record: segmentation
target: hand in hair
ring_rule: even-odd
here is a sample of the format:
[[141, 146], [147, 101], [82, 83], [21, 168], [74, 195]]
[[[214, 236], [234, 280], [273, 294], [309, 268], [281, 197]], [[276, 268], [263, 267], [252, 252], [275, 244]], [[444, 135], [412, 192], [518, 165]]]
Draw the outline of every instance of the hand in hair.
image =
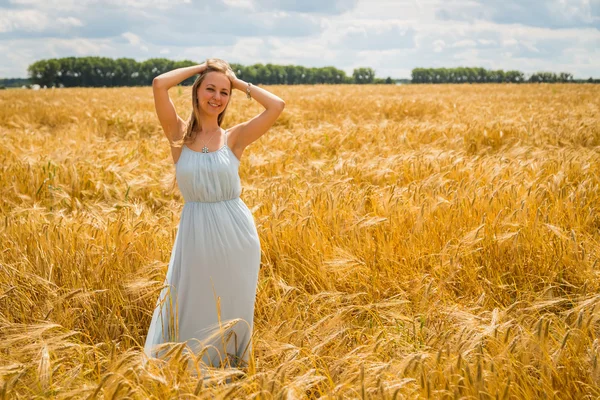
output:
[[234, 72], [230, 67], [227, 71], [226, 75], [227, 75], [233, 84], [237, 78], [237, 77]]
[[199, 68], [198, 73], [198, 74], [202, 74], [208, 67], [208, 61], [207, 61], [198, 65]]

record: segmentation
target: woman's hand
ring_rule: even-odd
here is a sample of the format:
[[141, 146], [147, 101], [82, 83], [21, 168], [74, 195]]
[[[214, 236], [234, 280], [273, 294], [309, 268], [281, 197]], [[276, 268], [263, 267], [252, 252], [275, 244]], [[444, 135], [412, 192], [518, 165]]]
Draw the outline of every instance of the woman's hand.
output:
[[228, 70], [228, 76], [232, 82], [233, 83], [237, 78], [237, 77], [232, 69]]
[[233, 71], [234, 70], [228, 70], [226, 74], [230, 81], [234, 89], [237, 88], [237, 81], [239, 80]]
[[207, 68], [207, 62], [203, 62], [203, 63], [198, 65], [199, 69], [198, 70], [198, 74], [202, 74]]

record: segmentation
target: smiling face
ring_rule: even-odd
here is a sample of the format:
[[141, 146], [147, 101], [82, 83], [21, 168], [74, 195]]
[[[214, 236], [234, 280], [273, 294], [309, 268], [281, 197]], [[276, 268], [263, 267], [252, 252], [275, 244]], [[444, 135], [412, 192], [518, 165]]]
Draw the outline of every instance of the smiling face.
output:
[[227, 76], [223, 73], [214, 71], [207, 74], [197, 90], [198, 103], [201, 111], [209, 115], [218, 115], [224, 110], [228, 103], [231, 93], [231, 82]]

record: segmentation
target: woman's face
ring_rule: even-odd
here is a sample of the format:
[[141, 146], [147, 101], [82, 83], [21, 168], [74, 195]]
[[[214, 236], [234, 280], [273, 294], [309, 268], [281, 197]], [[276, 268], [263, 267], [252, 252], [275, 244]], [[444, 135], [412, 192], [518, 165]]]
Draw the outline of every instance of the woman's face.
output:
[[200, 109], [209, 115], [213, 114], [218, 116], [223, 111], [227, 105], [230, 97], [231, 84], [229, 79], [225, 74], [214, 71], [208, 73], [200, 85], [197, 90], [197, 95]]

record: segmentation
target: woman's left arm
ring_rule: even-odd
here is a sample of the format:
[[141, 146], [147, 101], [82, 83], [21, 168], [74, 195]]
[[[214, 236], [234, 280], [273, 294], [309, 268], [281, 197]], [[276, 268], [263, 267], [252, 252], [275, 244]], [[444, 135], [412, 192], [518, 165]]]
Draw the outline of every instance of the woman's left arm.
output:
[[[266, 108], [262, 113], [247, 121], [240, 124], [236, 127], [238, 131], [235, 143], [235, 147], [241, 148], [242, 152], [244, 148], [262, 136], [274, 123], [285, 107], [285, 103], [282, 99], [266, 90], [254, 85], [250, 85], [250, 96]], [[246, 95], [246, 90], [248, 87], [248, 83], [236, 77], [233, 81], [233, 87], [241, 91]]]

